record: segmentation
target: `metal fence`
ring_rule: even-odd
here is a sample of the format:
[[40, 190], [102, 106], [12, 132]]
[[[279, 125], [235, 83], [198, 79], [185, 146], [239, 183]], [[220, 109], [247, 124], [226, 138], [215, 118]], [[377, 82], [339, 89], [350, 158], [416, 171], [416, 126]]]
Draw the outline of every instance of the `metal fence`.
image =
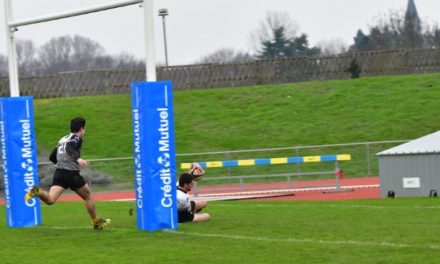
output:
[[[334, 187], [338, 187], [339, 182], [336, 173], [341, 168], [347, 178], [355, 177], [378, 176], [378, 165], [376, 153], [400, 143], [406, 142], [409, 140], [397, 140], [395, 141], [389, 141], [367, 142], [323, 145], [260, 149], [198, 153], [182, 154], [177, 157], [179, 162], [246, 159], [271, 158], [295, 156], [296, 157], [347, 154], [351, 155], [351, 161], [333, 162], [321, 162], [267, 165], [261, 165], [240, 167], [210, 168], [206, 174], [207, 181], [200, 182], [198, 185], [223, 185], [223, 191], [230, 189], [241, 190], [249, 190], [245, 185], [249, 185], [252, 190], [259, 189], [258, 184], [263, 183], [266, 185], [270, 183], [274, 189], [292, 188], [290, 187], [300, 188], [311, 187], [313, 180], [327, 180]], [[313, 186], [316, 187], [327, 187], [325, 186]]]
[[[259, 60], [245, 63], [211, 64], [172, 66], [157, 68], [158, 80], [171, 80], [175, 90], [188, 89], [226, 87], [293, 82], [316, 80], [326, 80], [349, 79], [351, 75], [348, 70], [352, 61], [356, 61], [361, 70], [361, 76], [391, 75], [436, 72], [440, 72], [440, 49], [429, 49], [409, 50], [404, 49], [400, 50], [376, 51], [344, 54], [336, 56], [295, 58], [270, 60]], [[20, 78], [21, 95], [32, 95], [36, 98], [59, 97], [124, 93], [128, 93], [131, 81], [145, 80], [145, 70], [99, 70], [83, 72], [68, 72], [42, 76], [24, 77]], [[9, 85], [7, 77], [0, 77], [0, 96], [9, 96]]]
[[[197, 153], [185, 153], [177, 154], [177, 168], [178, 174], [184, 171], [180, 169], [180, 163], [197, 161], [202, 162], [215, 160], [220, 161], [229, 160], [286, 157], [291, 157], [350, 154], [352, 160], [340, 162], [339, 166], [344, 172], [346, 178], [370, 176], [378, 176], [378, 160], [374, 154], [409, 140], [394, 140], [392, 141], [384, 141], [304, 146], [226, 151], [221, 151]], [[313, 162], [306, 163], [266, 165], [213, 168], [207, 169], [206, 181], [199, 182], [199, 185], [222, 185], [232, 188], [245, 184], [287, 182], [330, 179], [335, 179], [335, 162]], [[89, 168], [82, 172], [93, 186], [104, 189], [134, 189], [133, 162], [133, 157], [117, 157], [114, 158], [91, 159]], [[39, 162], [39, 175], [41, 185], [47, 186], [51, 183], [54, 167], [50, 162]]]

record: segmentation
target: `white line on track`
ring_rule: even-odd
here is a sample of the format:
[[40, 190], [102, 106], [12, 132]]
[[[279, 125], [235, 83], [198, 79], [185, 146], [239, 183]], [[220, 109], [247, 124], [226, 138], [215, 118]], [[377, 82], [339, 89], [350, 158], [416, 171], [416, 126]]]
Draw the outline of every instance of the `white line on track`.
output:
[[[318, 191], [329, 191], [338, 190], [336, 187], [332, 186], [333, 187], [312, 187], [296, 188], [276, 189], [272, 189], [253, 191], [217, 192], [204, 194], [199, 194], [198, 196], [190, 195], [191, 199], [195, 200], [200, 199], [211, 201], [222, 200], [236, 200], [256, 198], [262, 198], [281, 195], [287, 195], [291, 193], [301, 192]], [[379, 188], [379, 184], [372, 184], [370, 185], [359, 185], [341, 186], [339, 190], [348, 190], [356, 189], [373, 188]], [[114, 199], [110, 201], [134, 201], [134, 198], [129, 198], [125, 199]]]
[[[417, 210], [425, 209], [430, 210], [439, 210], [440, 206], [395, 206], [389, 205], [391, 206], [369, 205], [355, 205], [333, 204], [326, 204], [329, 202], [319, 201], [322, 203], [313, 203], [316, 201], [306, 204], [298, 204], [298, 202], [304, 202], [302, 201], [297, 201], [293, 202], [289, 202], [289, 205], [279, 204], [267, 204], [266, 202], [260, 203], [239, 203], [241, 204], [234, 203], [230, 203], [218, 204], [220, 203], [211, 204], [211, 206], [229, 207], [240, 206], [244, 206], [248, 207], [252, 206], [261, 207], [287, 208], [304, 207], [323, 207], [344, 208], [354, 208], [377, 209], [394, 209]], [[111, 201], [126, 202], [130, 202], [135, 200], [133, 199], [119, 199], [117, 200], [113, 200]], [[309, 200], [305, 202], [310, 202]]]
[[[249, 191], [242, 191], [217, 193], [217, 192], [206, 194], [200, 194], [197, 196], [202, 197], [223, 196], [228, 195], [255, 195], [275, 193], [280, 193], [299, 192], [322, 191], [328, 191], [337, 190], [337, 187], [333, 186], [328, 187], [304, 187], [276, 189], [272, 189], [268, 188], [267, 190]], [[372, 184], [370, 185], [358, 185], [340, 186], [340, 190], [362, 189], [367, 188], [378, 188], [381, 186], [378, 184]]]
[[405, 209], [411, 210], [416, 209], [414, 210], [425, 209], [433, 209], [437, 210], [440, 209], [440, 206], [386, 206], [364, 205], [354, 205], [332, 204], [316, 204], [312, 203], [308, 204], [297, 204], [297, 202], [291, 202], [291, 205], [277, 204], [250, 203], [245, 203], [236, 204], [238, 203], [219, 204], [212, 205], [214, 206], [226, 207], [243, 206], [269, 207], [278, 208], [284, 208], [307, 207], [322, 207], [343, 208], [355, 208], [378, 209]]

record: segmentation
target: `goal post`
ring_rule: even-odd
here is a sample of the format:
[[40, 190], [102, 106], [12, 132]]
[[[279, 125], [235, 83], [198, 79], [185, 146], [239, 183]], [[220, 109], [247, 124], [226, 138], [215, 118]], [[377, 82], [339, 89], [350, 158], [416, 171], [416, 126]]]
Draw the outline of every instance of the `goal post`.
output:
[[10, 97], [16, 97], [20, 96], [16, 47], [15, 42], [15, 32], [19, 27], [56, 20], [93, 13], [117, 8], [137, 4], [143, 4], [144, 12], [145, 41], [146, 59], [145, 57], [146, 71], [146, 81], [156, 81], [155, 49], [154, 44], [154, 30], [153, 7], [153, 0], [121, 0], [102, 4], [70, 11], [51, 14], [28, 19], [17, 20], [13, 20], [11, 0], [4, 0], [4, 4], [6, 31], [9, 74], [10, 86]]
[[[144, 122], [147, 116], [153, 116], [157, 121], [158, 128], [153, 130], [157, 134], [142, 133], [135, 142], [135, 146], [141, 142], [147, 150], [139, 149], [138, 157], [142, 159], [138, 164], [142, 162], [158, 173], [152, 174], [135, 169], [137, 176], [136, 181], [150, 184], [137, 186], [137, 200], [139, 217], [138, 226], [140, 230], [177, 229], [177, 214], [175, 191], [175, 161], [174, 138], [171, 92], [171, 82], [156, 82], [156, 75], [154, 35], [153, 0], [121, 0], [81, 9], [21, 20], [13, 20], [11, 0], [4, 0], [10, 87], [10, 98], [0, 98], [0, 144], [2, 149], [5, 186], [7, 187], [6, 198], [8, 225], [12, 227], [27, 227], [41, 224], [41, 215], [38, 199], [31, 199], [33, 204], [27, 204], [24, 200], [24, 196], [31, 187], [38, 184], [38, 172], [35, 141], [35, 135], [33, 127], [33, 96], [20, 97], [15, 36], [15, 32], [18, 27], [76, 16], [142, 3], [144, 9], [146, 82], [132, 83], [132, 90], [136, 92], [134, 96], [139, 104], [134, 104], [133, 119], [140, 118], [134, 124], [143, 131], [149, 131], [150, 122]], [[149, 199], [144, 201], [143, 188], [147, 189], [155, 187], [160, 199]], [[147, 163], [151, 159], [149, 149], [156, 149], [154, 158], [157, 162]], [[154, 140], [158, 133], [164, 137], [159, 139], [158, 146]], [[23, 144], [9, 144], [19, 140], [25, 140]], [[152, 100], [152, 98], [161, 98], [164, 100]], [[18, 159], [20, 153], [24, 160]], [[17, 136], [17, 140], [13, 140], [12, 136]], [[22, 208], [30, 209], [25, 212]], [[135, 139], [137, 130], [134, 130]], [[26, 151], [22, 155], [20, 151]]]
[[19, 96], [18, 70], [16, 49], [14, 32], [16, 31], [16, 28], [11, 28], [8, 24], [12, 17], [12, 9], [10, 0], [4, 0], [4, 7], [6, 31], [6, 40], [8, 59], [9, 78], [10, 94], [11, 97], [15, 97]]

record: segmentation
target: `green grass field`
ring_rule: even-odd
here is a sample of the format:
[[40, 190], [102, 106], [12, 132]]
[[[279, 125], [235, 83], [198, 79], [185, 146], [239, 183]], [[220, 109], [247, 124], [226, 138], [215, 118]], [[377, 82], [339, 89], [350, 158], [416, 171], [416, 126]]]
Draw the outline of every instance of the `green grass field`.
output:
[[113, 218], [112, 226], [109, 230], [96, 231], [92, 229], [83, 204], [79, 202], [61, 202], [51, 207], [42, 206], [43, 224], [40, 228], [10, 229], [5, 226], [5, 207], [0, 207], [0, 255], [3, 263], [131, 263], [325, 263], [408, 263], [415, 264], [438, 263], [440, 256], [440, 217], [438, 200], [434, 198], [364, 200], [329, 202], [275, 202], [241, 201], [211, 202], [206, 210], [212, 217], [210, 222], [180, 225], [177, 232], [162, 231], [154, 232], [137, 231], [135, 226], [136, 218], [127, 213], [135, 204], [126, 202], [101, 202], [97, 203], [99, 214]]
[[[327, 202], [268, 202], [248, 201], [212, 202], [207, 209], [213, 219], [205, 223], [180, 225], [178, 232], [140, 232], [135, 229], [135, 217], [128, 214], [134, 203], [98, 202], [99, 215], [112, 218], [113, 222], [111, 229], [100, 232], [93, 231], [82, 202], [61, 202], [51, 207], [42, 205], [43, 227], [12, 230], [6, 227], [4, 206], [0, 207], [0, 263], [223, 263], [409, 263], [413, 264], [438, 263], [440, 258], [440, 206], [437, 199], [392, 199]], [[177, 153], [232, 150], [386, 140], [413, 139], [438, 130], [440, 121], [440, 74], [376, 77], [353, 80], [313, 82], [201, 90], [174, 91], [176, 145]], [[68, 122], [74, 116], [85, 116], [88, 121], [83, 155], [85, 159], [96, 158], [123, 157], [132, 155], [132, 143], [130, 95], [113, 95], [35, 100], [35, 121], [38, 147], [40, 151], [50, 151], [61, 136], [68, 132]], [[97, 164], [91, 168], [114, 174], [117, 182], [133, 182], [132, 161]], [[351, 172], [359, 169], [344, 164], [344, 170]], [[364, 157], [353, 154], [355, 159], [348, 164], [354, 164]], [[254, 171], [264, 172], [263, 167], [254, 167]], [[277, 168], [273, 165], [269, 170], [276, 172]], [[233, 157], [229, 158], [259, 158], [257, 157]]]

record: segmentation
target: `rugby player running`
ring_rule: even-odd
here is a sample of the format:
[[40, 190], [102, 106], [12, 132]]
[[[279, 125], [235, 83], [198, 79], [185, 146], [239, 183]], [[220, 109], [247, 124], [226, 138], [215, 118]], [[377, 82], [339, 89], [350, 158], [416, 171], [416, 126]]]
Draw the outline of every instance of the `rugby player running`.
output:
[[71, 120], [70, 127], [71, 133], [65, 136], [60, 139], [57, 146], [52, 152], [49, 159], [57, 166], [54, 175], [52, 185], [48, 193], [38, 186], [34, 186], [25, 196], [25, 200], [29, 200], [35, 197], [39, 197], [43, 202], [49, 205], [53, 205], [67, 188], [71, 189], [80, 197], [84, 200], [88, 214], [90, 215], [94, 229], [99, 230], [108, 227], [112, 219], [104, 219], [97, 216], [95, 204], [92, 198], [90, 189], [83, 176], [80, 175], [80, 168], [88, 166], [88, 161], [81, 158], [81, 149], [85, 132], [86, 119], [80, 117], [76, 117]]

